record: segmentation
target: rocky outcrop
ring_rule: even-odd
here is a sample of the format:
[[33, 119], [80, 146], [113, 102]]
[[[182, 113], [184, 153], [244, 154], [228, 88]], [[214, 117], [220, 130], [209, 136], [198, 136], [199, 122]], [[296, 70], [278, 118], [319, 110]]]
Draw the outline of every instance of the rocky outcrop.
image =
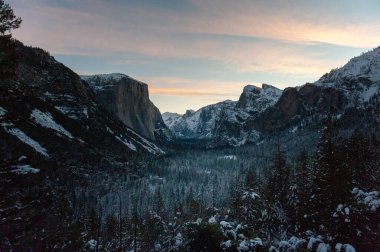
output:
[[132, 128], [143, 136], [153, 140], [157, 138], [170, 138], [170, 133], [163, 121], [159, 110], [149, 99], [148, 85], [142, 82], [138, 81], [123, 74], [104, 74], [102, 75], [84, 76], [80, 77], [88, 83], [95, 93], [97, 101], [110, 113], [114, 115], [122, 121], [126, 125]]

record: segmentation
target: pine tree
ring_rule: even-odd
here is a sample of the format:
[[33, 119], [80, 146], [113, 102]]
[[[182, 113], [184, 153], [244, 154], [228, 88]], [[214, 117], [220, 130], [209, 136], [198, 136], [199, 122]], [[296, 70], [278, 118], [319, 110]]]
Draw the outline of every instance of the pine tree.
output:
[[266, 183], [263, 190], [264, 206], [267, 210], [264, 215], [263, 220], [266, 224], [264, 230], [270, 240], [274, 235], [278, 239], [286, 235], [289, 223], [288, 222], [290, 210], [289, 207], [289, 168], [286, 162], [285, 153], [277, 146], [272, 159], [272, 164], [266, 172]]
[[345, 202], [348, 198], [350, 190], [350, 170], [346, 161], [342, 143], [338, 135], [338, 129], [336, 124], [332, 119], [326, 120], [325, 125], [321, 132], [315, 166], [315, 179], [313, 183], [314, 191], [311, 204], [314, 210], [312, 221], [315, 223], [315, 227], [325, 232], [331, 231], [334, 225], [331, 221], [331, 217], [337, 206], [341, 202]]
[[277, 204], [284, 209], [286, 209], [288, 205], [289, 187], [289, 168], [286, 162], [285, 153], [281, 150], [279, 146], [277, 146], [277, 150], [274, 152], [272, 160], [272, 165], [269, 170], [268, 173], [266, 188], [266, 198], [269, 202], [273, 204]]
[[297, 159], [297, 163], [295, 169], [294, 177], [291, 189], [291, 206], [294, 210], [294, 214], [291, 216], [293, 220], [293, 224], [298, 235], [302, 235], [307, 229], [309, 225], [308, 215], [313, 211], [310, 208], [310, 198], [312, 194], [311, 189], [312, 191], [311, 184], [313, 180], [313, 173], [310, 162], [310, 159], [307, 152], [305, 150], [300, 153]]
[[7, 4], [4, 3], [4, 0], [0, 0], [0, 34], [3, 35], [7, 32], [11, 33], [11, 30], [16, 29], [20, 27], [22, 21], [21, 18], [15, 16], [13, 9]]
[[351, 189], [356, 187], [362, 190], [374, 190], [379, 183], [376, 177], [376, 175], [380, 169], [378, 165], [379, 158], [377, 157], [375, 149], [368, 139], [365, 135], [356, 129], [346, 143], [345, 146], [346, 161], [351, 171]]
[[240, 170], [241, 171], [236, 171], [233, 180], [231, 181], [230, 188], [230, 205], [232, 210], [233, 216], [238, 220], [242, 219], [241, 218], [242, 204], [242, 196], [244, 191], [243, 184], [241, 180], [239, 175], [241, 174], [242, 168], [242, 164]]
[[113, 215], [108, 215], [106, 218], [105, 228], [104, 232], [105, 232], [104, 236], [107, 241], [111, 241], [115, 239], [116, 237], [118, 222], [115, 216]]

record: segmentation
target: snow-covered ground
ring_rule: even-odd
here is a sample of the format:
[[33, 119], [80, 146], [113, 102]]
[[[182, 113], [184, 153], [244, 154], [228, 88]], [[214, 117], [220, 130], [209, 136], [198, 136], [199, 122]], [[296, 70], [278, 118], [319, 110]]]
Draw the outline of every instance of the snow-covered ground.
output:
[[134, 151], [137, 151], [137, 149], [135, 145], [124, 139], [118, 136], [115, 136], [116, 140], [117, 139], [129, 148]]
[[4, 116], [7, 112], [7, 110], [1, 107], [0, 108], [0, 118]]
[[54, 121], [54, 120], [51, 114], [47, 112], [43, 112], [37, 109], [34, 109], [31, 114], [31, 118], [37, 123], [46, 128], [48, 128], [56, 131], [62, 135], [63, 135], [69, 138], [69, 139], [73, 139], [74, 138], [70, 132], [69, 132], [60, 125]]
[[49, 157], [47, 150], [39, 144], [39, 143], [28, 136], [22, 131], [14, 126], [12, 123], [1, 123], [0, 125], [10, 134], [14, 135], [15, 136], [20, 140], [31, 147], [36, 151], [42, 155], [46, 157]]
[[30, 173], [31, 173], [35, 174], [40, 172], [40, 169], [34, 168], [29, 165], [16, 165], [18, 166], [13, 166], [13, 168], [16, 168], [10, 171], [12, 172], [23, 175]]

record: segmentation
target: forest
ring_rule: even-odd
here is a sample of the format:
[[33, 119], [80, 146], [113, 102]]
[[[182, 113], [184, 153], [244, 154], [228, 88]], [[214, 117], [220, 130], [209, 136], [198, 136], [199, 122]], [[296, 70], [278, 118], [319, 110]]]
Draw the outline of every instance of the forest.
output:
[[[291, 152], [275, 141], [266, 144], [224, 149], [179, 151], [149, 162], [135, 161], [133, 175], [93, 176], [88, 186], [75, 187], [69, 194], [67, 203], [62, 197], [62, 204], [69, 204], [71, 208], [60, 208], [56, 226], [49, 232], [46, 242], [62, 249], [75, 248], [104, 251], [310, 251], [374, 251], [378, 248], [380, 208], [379, 183], [380, 178], [378, 140], [359, 131], [355, 131], [347, 136], [342, 136], [338, 125], [330, 118], [321, 130], [315, 146], [297, 144], [299, 152]], [[72, 239], [67, 241], [67, 234], [73, 234]], [[55, 243], [48, 239], [58, 239]], [[63, 232], [61, 238], [57, 232]], [[65, 231], [60, 227], [68, 227]]]

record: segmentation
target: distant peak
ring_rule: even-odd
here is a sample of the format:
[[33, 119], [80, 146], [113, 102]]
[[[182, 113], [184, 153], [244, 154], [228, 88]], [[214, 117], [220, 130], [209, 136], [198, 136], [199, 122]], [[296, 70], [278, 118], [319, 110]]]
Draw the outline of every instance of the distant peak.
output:
[[195, 113], [195, 111], [190, 109], [188, 110], [186, 110], [185, 116], [188, 116], [194, 113]]
[[273, 89], [280, 90], [280, 89], [272, 85], [268, 84], [262, 83], [262, 89], [265, 89], [263, 90], [268, 89]]
[[243, 92], [248, 93], [246, 92], [260, 91], [261, 88], [254, 85], [248, 84], [250, 85], [247, 85], [244, 87]]

